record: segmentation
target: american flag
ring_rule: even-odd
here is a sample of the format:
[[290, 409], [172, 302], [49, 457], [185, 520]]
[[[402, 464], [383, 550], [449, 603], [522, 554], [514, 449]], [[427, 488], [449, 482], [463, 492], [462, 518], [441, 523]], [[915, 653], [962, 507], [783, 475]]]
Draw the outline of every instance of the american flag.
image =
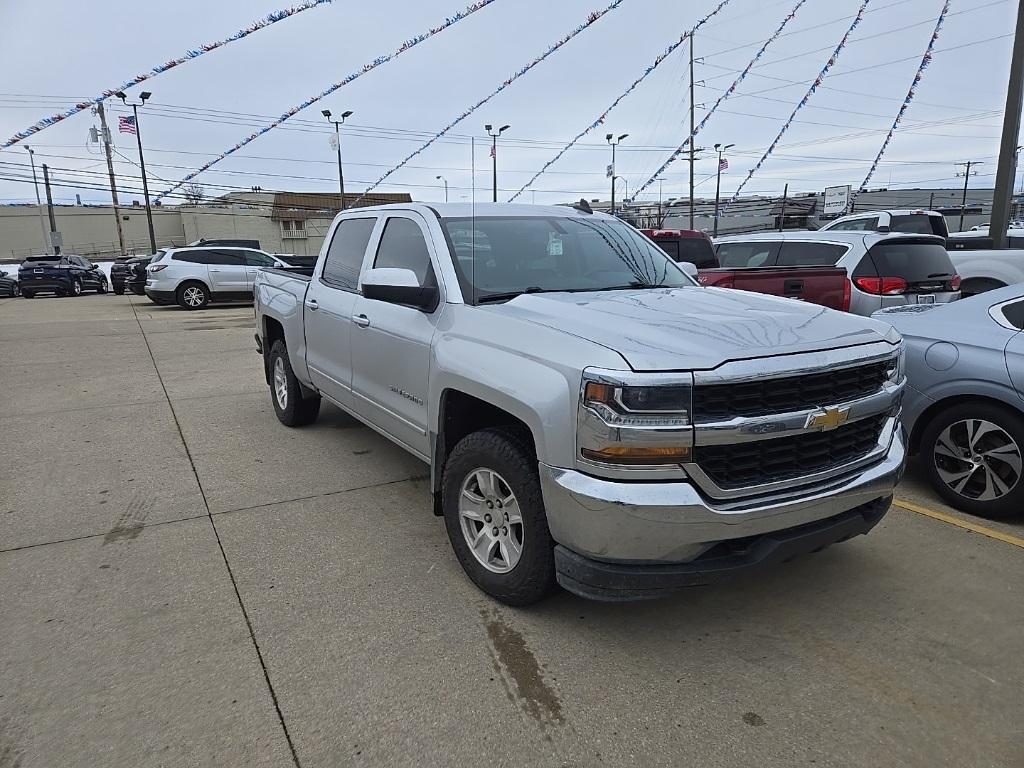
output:
[[729, 169], [729, 163], [726, 157], [721, 157], [719, 164], [719, 171], [723, 171]]
[[137, 134], [137, 130], [136, 121], [134, 116], [119, 116], [119, 132], [130, 134]]

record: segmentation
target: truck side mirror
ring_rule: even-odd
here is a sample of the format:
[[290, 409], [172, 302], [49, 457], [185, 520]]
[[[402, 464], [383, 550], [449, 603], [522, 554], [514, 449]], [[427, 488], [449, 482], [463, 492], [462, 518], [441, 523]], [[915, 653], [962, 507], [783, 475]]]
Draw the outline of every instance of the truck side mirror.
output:
[[361, 284], [362, 294], [367, 298], [392, 303], [411, 306], [430, 313], [437, 307], [439, 300], [439, 292], [437, 286], [421, 286], [416, 275], [412, 270], [396, 268], [376, 268], [368, 270], [364, 275]]

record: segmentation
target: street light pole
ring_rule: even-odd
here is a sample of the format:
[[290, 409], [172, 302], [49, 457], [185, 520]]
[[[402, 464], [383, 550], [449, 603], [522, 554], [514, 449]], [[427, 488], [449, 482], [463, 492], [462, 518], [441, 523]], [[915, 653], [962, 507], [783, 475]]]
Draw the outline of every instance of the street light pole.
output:
[[720, 185], [722, 166], [722, 156], [723, 152], [736, 145], [733, 144], [723, 145], [716, 143], [714, 148], [718, 156], [715, 203], [714, 212], [714, 219], [713, 236], [717, 237], [719, 228], [720, 192]]
[[448, 187], [448, 182], [446, 178], [440, 175], [436, 175], [436, 179], [442, 181], [444, 186], [445, 202], [447, 203], [449, 198]]
[[616, 170], [616, 145], [629, 136], [627, 132], [616, 137], [613, 133], [606, 134], [606, 139], [612, 150], [612, 154], [610, 170], [611, 184], [611, 206], [610, 211], [613, 216], [615, 215], [615, 192]]
[[141, 127], [139, 122], [137, 108], [142, 105], [152, 96], [151, 92], [144, 91], [139, 94], [140, 102], [128, 104], [126, 93], [119, 91], [114, 94], [127, 106], [131, 106], [133, 110], [135, 132], [137, 140], [142, 178], [146, 213], [152, 253], [155, 254], [157, 250], [150, 198], [148, 188], [148, 182], [145, 167], [142, 141], [141, 136]]
[[29, 153], [36, 199], [42, 237], [44, 245], [44, 253], [50, 254], [49, 240], [47, 233], [42, 207], [34, 161], [34, 151], [26, 144], [24, 147]]
[[963, 231], [966, 201], [967, 197], [968, 185], [972, 167], [983, 163], [976, 161], [968, 161], [964, 163], [957, 163], [958, 166], [965, 166], [964, 177], [965, 178], [962, 195], [959, 225], [959, 231]]
[[353, 111], [349, 110], [342, 113], [340, 122], [331, 120], [332, 112], [326, 109], [321, 112], [327, 119], [329, 123], [334, 124], [336, 135], [336, 146], [338, 170], [339, 175], [340, 205], [341, 210], [345, 210], [345, 193], [343, 172], [342, 155], [340, 143], [340, 125], [344, 124], [346, 118], [352, 115]]
[[497, 163], [496, 156], [497, 138], [511, 126], [507, 124], [501, 127], [495, 132], [491, 124], [486, 124], [485, 129], [492, 140], [491, 156], [492, 160], [493, 188], [492, 198], [493, 202], [497, 202]]

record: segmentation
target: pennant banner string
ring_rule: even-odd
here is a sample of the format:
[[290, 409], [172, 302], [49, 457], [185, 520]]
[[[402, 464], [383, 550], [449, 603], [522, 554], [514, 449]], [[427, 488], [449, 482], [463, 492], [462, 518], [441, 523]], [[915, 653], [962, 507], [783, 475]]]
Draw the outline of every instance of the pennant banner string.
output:
[[853, 21], [805, 94], [795, 107], [789, 117], [784, 123], [776, 136], [759, 160], [749, 172], [730, 199], [730, 203], [736, 200], [743, 188], [761, 167], [773, 151], [794, 120], [797, 114], [807, 103], [820, 86], [826, 76], [838, 59], [840, 53], [846, 46], [849, 38], [852, 33], [860, 24], [870, 0], [863, 0]]
[[318, 94], [291, 108], [273, 121], [187, 175], [173, 186], [155, 197], [159, 200], [175, 191], [228, 156], [277, 127], [296, 114], [365, 74], [388, 62], [481, 9], [491, 4], [494, 0], [478, 0], [463, 10], [445, 19], [443, 23], [407, 40], [393, 53], [380, 56]]
[[601, 113], [596, 120], [579, 133], [553, 157], [525, 184], [509, 199], [509, 203], [515, 200], [582, 138], [605, 122], [607, 115], [646, 78], [674, 51], [698, 29], [719, 12], [731, 0], [723, 0], [711, 12], [697, 22], [692, 29], [688, 30], [681, 35], [678, 40], [667, 47], [642, 74]]
[[332, 0], [308, 0], [298, 5], [274, 12], [242, 29], [229, 37], [188, 50], [184, 55], [160, 65], [127, 81], [118, 87], [106, 90], [90, 100], [81, 102], [66, 110], [43, 119], [16, 134], [1, 144], [0, 148], [7, 148], [42, 130], [97, 104], [121, 91], [125, 91], [189, 60], [194, 59], [228, 44], [246, 37], [273, 24], [309, 9], [332, 2]]
[[688, 145], [703, 128], [720, 105], [733, 94], [737, 87], [741, 84], [769, 47], [781, 34], [790, 21], [794, 19], [798, 11], [807, 0], [799, 0], [773, 33], [764, 43], [755, 55], [728, 88], [719, 97], [694, 130], [657, 170], [650, 178], [637, 188], [633, 196], [634, 200], [645, 190], [673, 163], [681, 156]]
[[361, 200], [390, 176], [445, 135], [462, 121], [544, 60], [607, 13], [620, 5], [625, 0], [615, 0], [603, 10], [592, 12], [584, 23], [578, 26], [529, 63], [503, 82], [489, 94], [468, 108], [419, 147], [386, 172], [370, 185], [356, 202]]
[[900, 107], [896, 117], [891, 126], [882, 144], [880, 149], [859, 189], [866, 189], [897, 128], [914, 98], [918, 86], [923, 78], [924, 70], [930, 65], [932, 58], [932, 52], [950, 7], [950, 0], [945, 0], [941, 11], [937, 19], [934, 30], [907, 94]]

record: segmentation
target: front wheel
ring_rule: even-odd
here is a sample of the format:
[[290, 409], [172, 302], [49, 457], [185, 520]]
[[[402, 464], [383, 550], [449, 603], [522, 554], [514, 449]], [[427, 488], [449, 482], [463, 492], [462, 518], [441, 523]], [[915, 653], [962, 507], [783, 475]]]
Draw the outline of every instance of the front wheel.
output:
[[116, 295], [122, 295], [125, 293], [125, 289], [123, 285], [114, 284], [113, 289], [113, 293]]
[[496, 429], [486, 429], [469, 435], [459, 442], [446, 462], [442, 483], [443, 510], [448, 537], [462, 567], [476, 586], [499, 601], [512, 606], [525, 606], [540, 601], [555, 588], [554, 552], [543, 503], [536, 461], [527, 445], [511, 433]]
[[10, 289], [10, 297], [14, 298], [19, 296], [21, 292], [20, 287], [18, 283], [13, 283]]
[[291, 427], [304, 426], [316, 420], [320, 409], [321, 399], [317, 393], [304, 398], [303, 388], [295, 376], [289, 360], [287, 349], [283, 341], [279, 339], [272, 345], [269, 358], [272, 398], [277, 417], [285, 425]]
[[108, 291], [108, 286], [105, 281], [101, 281], [97, 288], [97, 293], [102, 294], [106, 294]]
[[81, 296], [83, 288], [81, 281], [77, 278], [72, 280], [70, 287], [64, 295], [67, 296], [76, 297]]
[[27, 299], [31, 299], [34, 298], [35, 294], [31, 291], [26, 291], [22, 293], [22, 296]]
[[993, 519], [1020, 515], [1024, 510], [1024, 423], [1019, 413], [992, 403], [976, 402], [955, 406], [940, 413], [926, 427], [921, 438], [921, 450], [930, 482], [947, 503], [969, 513]]

